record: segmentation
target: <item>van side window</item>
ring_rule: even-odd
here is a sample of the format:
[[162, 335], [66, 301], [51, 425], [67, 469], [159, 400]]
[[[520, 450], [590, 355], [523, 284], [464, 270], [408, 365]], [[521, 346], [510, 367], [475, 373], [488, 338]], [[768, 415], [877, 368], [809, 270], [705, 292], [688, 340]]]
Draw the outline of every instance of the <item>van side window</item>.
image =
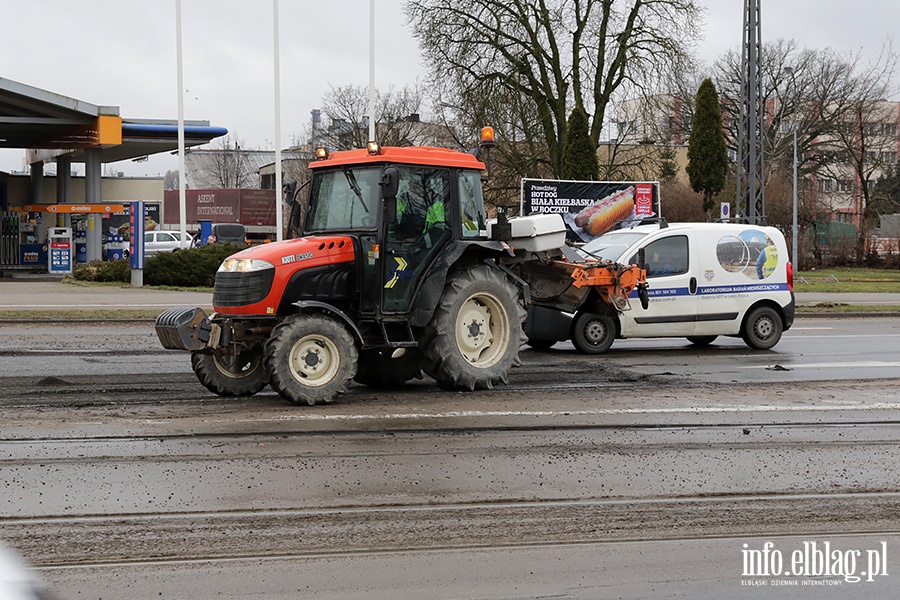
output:
[[[645, 255], [647, 274], [647, 278], [682, 274], [687, 273], [689, 264], [688, 238], [684, 236], [672, 236], [659, 239], [645, 246]], [[637, 264], [637, 253], [628, 261], [632, 264]]]

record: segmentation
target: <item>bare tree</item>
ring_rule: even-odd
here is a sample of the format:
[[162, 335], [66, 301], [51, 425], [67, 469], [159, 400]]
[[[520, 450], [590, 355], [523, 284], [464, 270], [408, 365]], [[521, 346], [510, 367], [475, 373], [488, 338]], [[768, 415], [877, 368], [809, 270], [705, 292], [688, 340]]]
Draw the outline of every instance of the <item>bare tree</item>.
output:
[[245, 156], [246, 148], [238, 137], [229, 135], [219, 139], [213, 152], [209, 154], [206, 175], [213, 187], [221, 189], [236, 189], [250, 187], [255, 187], [256, 182], [251, 180]]
[[492, 150], [492, 177], [485, 189], [485, 200], [490, 206], [503, 207], [514, 213], [519, 203], [522, 178], [554, 177], [542, 139], [537, 112], [524, 96], [492, 81], [484, 81], [467, 88], [452, 73], [432, 86], [431, 93], [438, 122], [443, 124], [446, 139], [438, 141], [438, 145], [474, 152], [478, 146], [480, 130], [486, 125], [493, 127], [500, 143]]
[[[323, 98], [323, 111], [326, 118], [323, 129], [318, 132], [318, 140], [329, 148], [339, 150], [364, 148], [369, 140], [369, 93], [366, 87], [349, 85], [340, 87], [331, 87], [329, 94]], [[417, 86], [398, 89], [391, 88], [386, 92], [376, 92], [375, 118], [376, 122], [376, 141], [385, 146], [406, 146], [423, 143], [423, 126], [420, 121], [419, 115], [423, 99], [423, 91]]]
[[164, 189], [170, 190], [179, 188], [180, 180], [180, 174], [178, 170], [167, 170], [164, 176]]
[[537, 119], [519, 124], [524, 129], [535, 124], [544, 155], [552, 174], [558, 177], [562, 171], [562, 147], [566, 137], [566, 121], [572, 106], [582, 106], [590, 116], [590, 138], [596, 146], [606, 122], [606, 113], [617, 91], [628, 85], [641, 89], [661, 80], [672, 65], [681, 62], [701, 23], [699, 6], [692, 0], [635, 0], [614, 3], [610, 0], [539, 0], [532, 2], [501, 0], [413, 0], [407, 3], [407, 13], [430, 64], [433, 81], [450, 80], [462, 90], [504, 89], [510, 95], [518, 95]]
[[[861, 260], [870, 219], [868, 209], [875, 180], [884, 173], [887, 165], [896, 161], [898, 141], [896, 103], [882, 101], [891, 94], [890, 82], [897, 65], [897, 57], [889, 43], [885, 44], [880, 55], [871, 63], [864, 62], [860, 53], [840, 54], [830, 49], [800, 49], [794, 41], [777, 40], [764, 46], [762, 56], [763, 92], [767, 100], [765, 143], [767, 180], [774, 176], [784, 180], [792, 167], [795, 131], [801, 195], [817, 195], [818, 206], [801, 196], [799, 204], [811, 221], [816, 213], [842, 212], [857, 217], [860, 227], [856, 255]], [[733, 100], [740, 92], [740, 55], [732, 50], [716, 63], [717, 75], [726, 114], [726, 139], [732, 149], [737, 136], [736, 104]], [[811, 180], [819, 184], [815, 187], [803, 180]]]
[[897, 67], [897, 56], [887, 43], [878, 58], [870, 63], [863, 63], [857, 54], [848, 59], [849, 72], [844, 84], [846, 93], [834, 99], [823, 111], [827, 116], [827, 135], [819, 144], [819, 152], [835, 158], [826, 165], [826, 173], [840, 181], [846, 178], [852, 183], [855, 199], [853, 211], [858, 217], [859, 226], [856, 256], [858, 262], [863, 260], [869, 229], [872, 221], [869, 209], [878, 178], [886, 174], [889, 167], [897, 163], [898, 135], [897, 103], [883, 100], [891, 93], [891, 79]]

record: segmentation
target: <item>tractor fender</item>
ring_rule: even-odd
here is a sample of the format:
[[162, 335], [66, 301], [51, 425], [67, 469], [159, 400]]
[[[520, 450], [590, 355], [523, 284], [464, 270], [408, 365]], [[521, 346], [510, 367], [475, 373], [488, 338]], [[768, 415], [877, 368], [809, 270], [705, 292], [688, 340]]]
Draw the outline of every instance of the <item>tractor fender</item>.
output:
[[299, 312], [323, 312], [334, 316], [347, 325], [350, 330], [361, 345], [365, 345], [362, 333], [357, 324], [348, 315], [338, 308], [325, 302], [310, 300], [300, 300], [291, 304], [297, 307]]
[[[411, 308], [409, 320], [411, 326], [425, 327], [431, 320], [435, 309], [440, 301], [448, 275], [451, 270], [465, 254], [472, 255], [472, 264], [479, 263], [484, 259], [500, 256], [515, 256], [514, 252], [510, 246], [503, 242], [488, 240], [474, 240], [470, 241], [453, 241], [449, 243], [445, 250], [430, 266], [427, 273], [423, 278]], [[515, 280], [517, 285], [525, 284], [505, 268], [501, 269]], [[486, 261], [493, 267], [500, 268], [494, 261]]]

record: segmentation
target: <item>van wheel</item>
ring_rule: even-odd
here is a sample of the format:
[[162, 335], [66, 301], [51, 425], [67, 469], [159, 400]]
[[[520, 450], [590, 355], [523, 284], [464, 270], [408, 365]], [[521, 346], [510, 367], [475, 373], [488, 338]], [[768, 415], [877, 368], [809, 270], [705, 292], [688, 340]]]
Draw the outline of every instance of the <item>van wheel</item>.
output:
[[583, 313], [576, 319], [573, 329], [572, 340], [576, 348], [581, 352], [587, 354], [600, 354], [605, 352], [611, 347], [616, 335], [615, 323], [610, 316], [591, 313]]
[[756, 349], [769, 349], [776, 345], [780, 339], [783, 329], [781, 318], [775, 310], [769, 307], [763, 306], [753, 310], [746, 318], [741, 335], [745, 343], [750, 347]]
[[710, 345], [719, 336], [713, 335], [707, 336], [688, 336], [686, 339], [691, 343], [696, 346], [703, 347]]

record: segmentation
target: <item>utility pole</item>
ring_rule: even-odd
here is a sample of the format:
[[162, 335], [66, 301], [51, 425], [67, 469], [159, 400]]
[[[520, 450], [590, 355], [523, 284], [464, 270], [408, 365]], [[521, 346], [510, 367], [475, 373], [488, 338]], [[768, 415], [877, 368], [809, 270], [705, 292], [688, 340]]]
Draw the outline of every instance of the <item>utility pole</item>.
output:
[[765, 99], [763, 95], [760, 75], [761, 43], [760, 0], [744, 0], [743, 39], [738, 144], [737, 186], [736, 197], [739, 217], [751, 223], [766, 225], [764, 190], [764, 147]]

